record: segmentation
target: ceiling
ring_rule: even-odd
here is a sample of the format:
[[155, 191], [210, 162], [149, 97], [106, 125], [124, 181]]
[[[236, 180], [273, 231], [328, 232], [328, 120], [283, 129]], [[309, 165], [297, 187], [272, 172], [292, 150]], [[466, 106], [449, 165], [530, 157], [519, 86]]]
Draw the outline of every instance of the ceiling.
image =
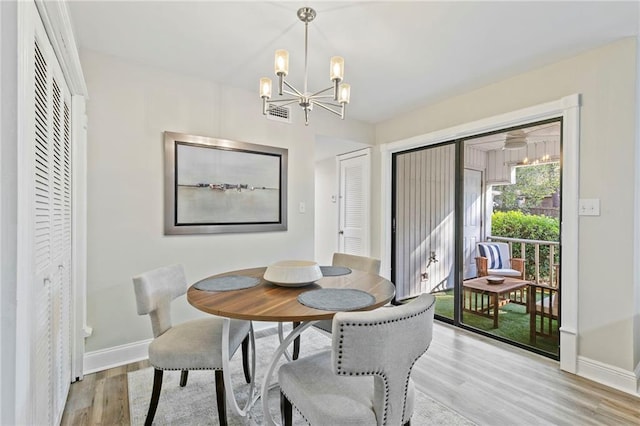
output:
[[[77, 42], [80, 47], [127, 59], [136, 63], [185, 74], [256, 92], [256, 108], [260, 108], [258, 81], [261, 76], [273, 78], [273, 57], [275, 49], [288, 49], [290, 54], [289, 81], [298, 88], [302, 87], [304, 70], [304, 24], [295, 16], [299, 7], [310, 6], [317, 11], [317, 18], [309, 24], [309, 91], [314, 92], [329, 86], [329, 58], [337, 55], [345, 58], [345, 82], [351, 83], [351, 101], [347, 108], [347, 116], [370, 123], [376, 123], [428, 104], [490, 84], [638, 33], [639, 3], [635, 1], [567, 1], [507, 1], [341, 2], [319, 1], [306, 2], [188, 1], [118, 1], [70, 0], [68, 4]], [[361, 148], [361, 143], [323, 138], [316, 142], [316, 161]], [[486, 149], [504, 142], [504, 134], [500, 143], [477, 142]], [[312, 114], [328, 114], [317, 108]]]
[[[284, 48], [290, 51], [289, 80], [297, 87], [302, 86], [304, 63], [304, 26], [295, 15], [298, 7], [311, 6], [317, 10], [318, 16], [309, 26], [309, 90], [314, 92], [329, 86], [329, 57], [336, 55], [345, 57], [345, 81], [352, 85], [347, 117], [375, 123], [427, 104], [489, 84], [611, 42], [624, 37], [638, 35], [638, 2], [551, 2], [337, 2], [319, 1], [311, 2], [115, 1], [71, 1], [69, 7], [77, 41], [81, 49], [89, 49], [124, 58], [141, 64], [195, 76], [256, 92], [256, 108], [260, 108], [258, 81], [261, 76], [273, 76], [273, 54], [276, 49]], [[312, 114], [326, 114], [323, 110]]]

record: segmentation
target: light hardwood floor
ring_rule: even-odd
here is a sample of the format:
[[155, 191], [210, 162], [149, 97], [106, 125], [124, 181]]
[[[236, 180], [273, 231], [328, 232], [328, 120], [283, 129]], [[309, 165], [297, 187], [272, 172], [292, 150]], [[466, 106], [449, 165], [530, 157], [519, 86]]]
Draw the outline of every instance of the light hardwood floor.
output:
[[[413, 375], [416, 386], [425, 393], [479, 425], [640, 425], [640, 398], [607, 387], [559, 370], [557, 362], [493, 340], [447, 325], [435, 323], [433, 341], [428, 351], [414, 366]], [[148, 367], [148, 363], [144, 361], [85, 376], [83, 381], [72, 384], [61, 425], [126, 425], [130, 424], [126, 372]]]

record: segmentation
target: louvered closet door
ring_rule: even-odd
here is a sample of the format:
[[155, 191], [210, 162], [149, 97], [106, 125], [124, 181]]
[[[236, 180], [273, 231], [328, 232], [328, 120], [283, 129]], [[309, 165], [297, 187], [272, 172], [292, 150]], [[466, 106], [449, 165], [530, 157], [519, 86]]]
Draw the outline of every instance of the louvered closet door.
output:
[[339, 157], [339, 170], [340, 174], [339, 181], [340, 188], [339, 197], [339, 251], [345, 253], [356, 255], [369, 256], [368, 231], [369, 219], [369, 201], [370, 157], [368, 151], [361, 151], [357, 153]]
[[34, 418], [37, 424], [59, 424], [71, 381], [71, 184], [71, 149], [70, 96], [60, 68], [39, 20], [36, 21], [33, 43], [33, 179], [33, 225], [35, 274], [33, 288], [36, 304], [34, 311], [35, 319], [35, 355], [33, 360], [35, 375], [35, 391]]
[[35, 37], [34, 42], [34, 134], [34, 228], [35, 274], [33, 293], [35, 297], [35, 306], [34, 313], [36, 321], [35, 326], [35, 376], [40, 385], [35, 385], [35, 424], [47, 425], [52, 423], [53, 400], [52, 393], [52, 351], [51, 347], [52, 337], [52, 294], [53, 247], [52, 204], [52, 172], [51, 115], [51, 104], [49, 95], [50, 67], [45, 58], [45, 46]]

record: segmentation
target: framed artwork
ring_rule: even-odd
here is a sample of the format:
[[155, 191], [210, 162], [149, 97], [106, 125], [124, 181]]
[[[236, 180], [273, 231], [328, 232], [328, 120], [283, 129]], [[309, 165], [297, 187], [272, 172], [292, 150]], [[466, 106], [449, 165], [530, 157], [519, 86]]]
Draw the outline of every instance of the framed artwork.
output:
[[287, 229], [287, 171], [288, 149], [279, 148], [227, 140], [169, 132], [164, 132], [165, 174], [165, 235], [246, 232], [278, 231]]

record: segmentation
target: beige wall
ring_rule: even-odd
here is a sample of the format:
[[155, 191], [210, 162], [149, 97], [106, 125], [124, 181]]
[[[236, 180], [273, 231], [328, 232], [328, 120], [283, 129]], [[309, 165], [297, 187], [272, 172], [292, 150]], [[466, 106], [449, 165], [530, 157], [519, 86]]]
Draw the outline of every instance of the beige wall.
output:
[[[338, 251], [338, 240], [339, 204], [337, 199], [339, 190], [338, 187], [338, 178], [337, 161], [336, 157], [332, 157], [315, 162], [315, 260], [322, 265], [330, 265], [332, 261], [332, 256], [334, 252]], [[332, 201], [332, 196], [336, 198]]]
[[[584, 198], [600, 198], [602, 214], [598, 217], [579, 217], [579, 272], [578, 293], [579, 356], [628, 371], [633, 371], [637, 360], [634, 354], [634, 341], [640, 330], [634, 330], [634, 309], [633, 242], [634, 216], [640, 213], [634, 211], [634, 161], [636, 148], [635, 119], [638, 113], [635, 102], [636, 82], [636, 39], [629, 38], [580, 55], [438, 103], [376, 125], [376, 140], [379, 144], [403, 139], [555, 100], [574, 93], [582, 94], [580, 142], [580, 160], [579, 197]], [[379, 168], [374, 167], [374, 188], [380, 187]], [[380, 206], [380, 194], [374, 192], [373, 208]], [[379, 242], [379, 235], [375, 235], [374, 243]]]
[[[214, 84], [202, 80], [143, 67], [90, 51], [82, 51], [81, 59], [90, 95], [87, 108], [89, 118], [88, 135], [88, 262], [87, 299], [88, 323], [93, 329], [93, 335], [86, 340], [87, 353], [152, 337], [149, 319], [136, 314], [131, 277], [147, 270], [173, 263], [184, 263], [189, 283], [209, 275], [233, 269], [263, 265], [282, 259], [314, 259], [314, 142], [316, 133], [369, 143], [373, 142], [373, 126], [355, 121], [340, 121], [322, 111], [314, 112], [309, 126], [305, 127], [299, 111], [294, 110], [292, 125], [270, 121], [262, 116], [260, 100], [257, 94]], [[289, 148], [288, 232], [181, 236], [164, 236], [163, 228], [163, 134], [165, 130]], [[178, 322], [201, 315], [182, 298], [174, 306], [174, 320]], [[306, 203], [306, 214], [297, 213], [301, 201]]]

